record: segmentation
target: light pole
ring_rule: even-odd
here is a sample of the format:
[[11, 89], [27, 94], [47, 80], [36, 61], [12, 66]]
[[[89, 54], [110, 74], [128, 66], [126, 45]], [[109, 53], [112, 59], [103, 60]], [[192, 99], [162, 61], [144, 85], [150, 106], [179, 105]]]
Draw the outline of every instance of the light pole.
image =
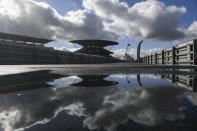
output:
[[128, 47], [130, 46], [130, 43], [128, 43], [127, 46], [125, 53], [124, 59], [126, 62], [126, 55], [128, 51]]

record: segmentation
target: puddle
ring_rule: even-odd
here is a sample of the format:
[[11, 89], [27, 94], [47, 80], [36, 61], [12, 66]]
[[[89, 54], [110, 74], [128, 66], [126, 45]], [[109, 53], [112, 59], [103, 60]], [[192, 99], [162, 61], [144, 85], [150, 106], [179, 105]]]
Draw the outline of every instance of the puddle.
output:
[[162, 72], [158, 73], [148, 74], [136, 71], [127, 73], [96, 74], [98, 75], [80, 73], [73, 75], [59, 72], [43, 71], [38, 71], [36, 72], [32, 72], [12, 75], [0, 76], [0, 130], [7, 130], [44, 131], [42, 130], [51, 131], [55, 130], [62, 131], [68, 130], [77, 131], [115, 131], [138, 130], [142, 130], [183, 131], [187, 130], [192, 131], [196, 131], [197, 129], [196, 123], [197, 119], [197, 75], [182, 75], [173, 73], [169, 73]]

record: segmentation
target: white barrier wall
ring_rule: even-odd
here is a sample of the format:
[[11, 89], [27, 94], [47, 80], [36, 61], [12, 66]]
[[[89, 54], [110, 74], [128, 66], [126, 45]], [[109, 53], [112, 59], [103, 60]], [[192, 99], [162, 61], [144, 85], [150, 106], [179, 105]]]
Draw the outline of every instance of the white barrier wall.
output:
[[161, 51], [155, 53], [144, 57], [143, 56], [142, 61], [143, 63], [152, 64], [157, 64], [174, 65], [197, 65], [197, 40], [191, 40], [193, 41], [186, 42], [175, 46]]

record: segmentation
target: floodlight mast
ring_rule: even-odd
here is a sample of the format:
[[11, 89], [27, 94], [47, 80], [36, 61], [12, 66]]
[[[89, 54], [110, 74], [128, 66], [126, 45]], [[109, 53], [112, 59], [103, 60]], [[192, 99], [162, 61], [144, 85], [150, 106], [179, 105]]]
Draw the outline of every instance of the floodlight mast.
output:
[[128, 43], [127, 46], [125, 53], [124, 59], [126, 62], [126, 55], [128, 51], [128, 47], [130, 46], [130, 43]]
[[128, 47], [130, 46], [130, 43], [127, 44], [126, 52], [125, 53], [129, 52], [128, 51]]

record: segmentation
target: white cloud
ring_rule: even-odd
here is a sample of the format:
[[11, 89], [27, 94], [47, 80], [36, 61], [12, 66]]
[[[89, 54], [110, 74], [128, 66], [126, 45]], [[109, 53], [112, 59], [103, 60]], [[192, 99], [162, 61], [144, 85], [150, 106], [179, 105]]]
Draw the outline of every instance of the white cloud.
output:
[[76, 39], [108, 39], [113, 40], [117, 39], [117, 35], [112, 32], [106, 31], [102, 22], [102, 18], [101, 18], [87, 10], [86, 9], [82, 10], [72, 11], [68, 12], [65, 16], [60, 15], [57, 11], [47, 4], [43, 2], [36, 2], [32, 0], [10, 0], [6, 1], [4, 0], [0, 0], [0, 25], [1, 23], [0, 31], [5, 32], [32, 36], [57, 39], [66, 40], [66, 41]]
[[93, 10], [97, 15], [102, 17], [106, 19], [106, 20], [110, 20], [113, 22], [109, 22], [105, 21], [105, 25], [108, 30], [113, 31], [119, 35], [132, 36], [137, 38], [150, 39], [164, 41], [168, 41], [173, 40], [180, 39], [185, 37], [185, 33], [181, 27], [181, 22], [179, 17], [184, 13], [186, 12], [186, 8], [184, 7], [171, 6], [167, 6], [162, 2], [160, 2], [156, 0], [148, 0], [144, 2], [140, 2], [133, 5], [133, 6], [129, 7], [127, 3], [123, 2], [121, 2], [118, 0], [83, 0], [83, 5], [86, 9], [91, 10]]
[[99, 39], [116, 40], [121, 37], [130, 37], [139, 39], [139, 38], [163, 41], [179, 40], [186, 37], [192, 37], [192, 38], [197, 36], [196, 23], [195, 21], [188, 29], [183, 29], [181, 25], [180, 16], [184, 13], [186, 13], [186, 7], [168, 6], [163, 3], [156, 0], [148, 0], [143, 2], [139, 2], [131, 6], [130, 6], [125, 2], [121, 2], [118, 0], [83, 0], [82, 3], [84, 8], [77, 10], [68, 12], [64, 15], [59, 14], [56, 10], [46, 3], [44, 2], [37, 2], [33, 0], [0, 0], [0, 24], [4, 26], [0, 26], [0, 32], [4, 32], [18, 34], [61, 40], [66, 41], [78, 39]]
[[193, 38], [196, 38], [197, 36], [197, 21], [194, 21], [189, 27], [187, 31], [188, 35], [189, 35]]
[[74, 47], [76, 48], [63, 47], [57, 48], [59, 47], [55, 47], [54, 49], [62, 51], [70, 52], [74, 52], [80, 49], [81, 48]]
[[[99, 110], [95, 113], [95, 115], [87, 117], [84, 121], [84, 123], [89, 129], [93, 130], [97, 129], [101, 129], [103, 128], [108, 131], [114, 131], [118, 125], [127, 123], [128, 119], [132, 119], [134, 122], [149, 126], [154, 126], [159, 124], [163, 122], [164, 121], [173, 121], [177, 120], [184, 119], [184, 114], [181, 109], [180, 111], [181, 106], [176, 103], [180, 100], [178, 100], [177, 96], [181, 95], [182, 93], [181, 89], [177, 90], [170, 87], [160, 87], [160, 89], [156, 88], [140, 88], [132, 89], [117, 91], [116, 93], [106, 96], [102, 105], [107, 106]], [[169, 104], [173, 106], [168, 106], [165, 104]], [[169, 102], [169, 99], [166, 98], [170, 98]], [[158, 105], [156, 104], [161, 103]]]

